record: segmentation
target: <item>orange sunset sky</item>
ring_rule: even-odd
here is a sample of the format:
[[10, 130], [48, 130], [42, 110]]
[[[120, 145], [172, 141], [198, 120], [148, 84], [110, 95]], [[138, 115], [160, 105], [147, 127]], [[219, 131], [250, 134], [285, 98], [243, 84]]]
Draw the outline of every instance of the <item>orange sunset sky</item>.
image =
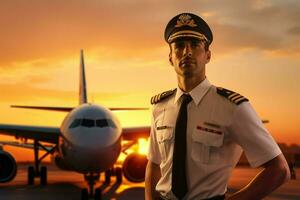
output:
[[[165, 26], [172, 17], [181, 12], [192, 12], [202, 16], [210, 25], [214, 35], [214, 40], [211, 47], [212, 55], [211, 61], [207, 66], [207, 77], [213, 84], [227, 88], [240, 93], [248, 98], [261, 118], [271, 120], [266, 126], [277, 141], [289, 144], [296, 143], [300, 144], [300, 83], [300, 2], [296, 0], [242, 0], [230, 0], [226, 1], [208, 0], [181, 1], [167, 0], [162, 1], [154, 0], [68, 0], [33, 0], [29, 1], [15, 0], [5, 0], [0, 2], [0, 123], [54, 126], [59, 126], [66, 113], [17, 109], [9, 108], [11, 104], [50, 106], [74, 106], [78, 104], [79, 51], [84, 48], [89, 101], [107, 106], [142, 107], [150, 107], [149, 99], [152, 95], [176, 87], [175, 73], [168, 62], [169, 47], [164, 40], [163, 34]], [[150, 111], [116, 112], [123, 126], [131, 126], [150, 125]], [[25, 151], [6, 147], [6, 149], [13, 152], [18, 160], [24, 159]], [[0, 136], [1, 140], [14, 139], [9, 137]]]

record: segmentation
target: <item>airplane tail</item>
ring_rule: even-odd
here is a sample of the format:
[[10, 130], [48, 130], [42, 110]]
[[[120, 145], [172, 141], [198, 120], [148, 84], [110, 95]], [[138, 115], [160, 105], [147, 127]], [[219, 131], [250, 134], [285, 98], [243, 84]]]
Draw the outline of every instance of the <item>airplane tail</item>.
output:
[[[85, 70], [84, 59], [83, 50], [81, 50], [80, 53], [80, 68], [79, 87], [79, 105], [83, 104], [88, 103], [87, 96], [86, 83]], [[18, 105], [11, 105], [11, 107], [16, 108], [34, 109], [41, 110], [55, 111], [68, 112], [69, 112], [76, 107], [60, 107], [40, 106], [36, 106]], [[128, 107], [130, 108], [120, 107], [110, 107], [109, 109], [112, 111], [119, 111], [138, 110], [148, 110], [148, 108], [134, 108]]]
[[87, 99], [86, 82], [85, 72], [84, 59], [83, 50], [81, 50], [80, 53], [81, 53], [80, 64], [80, 75], [79, 80], [80, 78], [79, 93], [79, 105], [86, 103], [87, 103]]

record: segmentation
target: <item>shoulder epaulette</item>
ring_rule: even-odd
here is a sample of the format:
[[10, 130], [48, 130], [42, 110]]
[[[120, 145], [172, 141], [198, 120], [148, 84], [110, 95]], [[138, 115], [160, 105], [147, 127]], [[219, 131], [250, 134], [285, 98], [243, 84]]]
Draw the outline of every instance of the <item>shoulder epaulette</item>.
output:
[[169, 90], [156, 95], [152, 97], [151, 98], [151, 104], [156, 104], [164, 99], [165, 99], [169, 97], [175, 93], [176, 89], [172, 89], [174, 90]]
[[217, 93], [222, 96], [226, 97], [226, 98], [237, 105], [238, 105], [244, 102], [248, 101], [249, 100], [238, 93], [231, 91], [221, 87], [217, 87]]

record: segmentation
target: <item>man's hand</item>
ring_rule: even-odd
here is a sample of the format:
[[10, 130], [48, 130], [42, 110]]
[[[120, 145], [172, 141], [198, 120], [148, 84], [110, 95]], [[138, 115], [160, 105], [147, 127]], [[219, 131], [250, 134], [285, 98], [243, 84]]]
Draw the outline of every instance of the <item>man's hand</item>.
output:
[[258, 200], [263, 198], [287, 181], [290, 179], [290, 171], [286, 160], [283, 155], [283, 154], [278, 155], [278, 156], [266, 163], [261, 167], [265, 168], [246, 186], [242, 189], [231, 196], [225, 199], [227, 200]]
[[145, 183], [145, 200], [152, 200], [159, 199], [159, 195], [156, 191], [155, 188], [161, 176], [160, 168], [159, 165], [156, 164], [150, 161], [149, 160], [146, 168]]

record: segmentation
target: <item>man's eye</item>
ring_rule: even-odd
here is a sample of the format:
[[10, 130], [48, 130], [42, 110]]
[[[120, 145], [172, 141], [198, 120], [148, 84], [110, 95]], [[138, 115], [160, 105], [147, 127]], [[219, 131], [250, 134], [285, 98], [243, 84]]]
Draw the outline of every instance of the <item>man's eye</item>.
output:
[[200, 42], [197, 41], [193, 41], [191, 44], [192, 47], [196, 47], [200, 46]]
[[179, 42], [175, 44], [175, 48], [180, 48], [178, 49], [184, 48], [184, 43], [180, 42]]

